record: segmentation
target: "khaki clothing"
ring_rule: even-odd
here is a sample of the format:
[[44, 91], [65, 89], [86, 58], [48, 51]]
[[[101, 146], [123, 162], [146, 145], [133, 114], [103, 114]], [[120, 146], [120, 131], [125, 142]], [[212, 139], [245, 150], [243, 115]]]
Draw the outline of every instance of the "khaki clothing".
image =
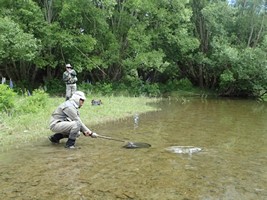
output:
[[66, 84], [66, 98], [69, 99], [71, 98], [74, 92], [76, 92], [77, 88], [76, 82], [75, 84]]
[[83, 123], [80, 118], [80, 115], [78, 109], [78, 105], [73, 101], [75, 100], [70, 100], [66, 101], [60, 105], [58, 107], [52, 114], [50, 121], [50, 130], [56, 133], [62, 133], [65, 137], [68, 136], [69, 138], [74, 140], [79, 136], [80, 132], [84, 132], [89, 131], [89, 127], [88, 129]]
[[78, 81], [77, 76], [77, 74], [75, 70], [71, 69], [70, 71], [66, 70], [63, 74], [63, 80], [66, 84], [66, 97], [67, 99], [71, 98], [72, 95], [75, 91], [76, 93], [77, 87], [76, 82]]
[[77, 76], [77, 74], [75, 70], [72, 69], [68, 71], [67, 69], [63, 74], [63, 81], [67, 84], [74, 84], [78, 81]]

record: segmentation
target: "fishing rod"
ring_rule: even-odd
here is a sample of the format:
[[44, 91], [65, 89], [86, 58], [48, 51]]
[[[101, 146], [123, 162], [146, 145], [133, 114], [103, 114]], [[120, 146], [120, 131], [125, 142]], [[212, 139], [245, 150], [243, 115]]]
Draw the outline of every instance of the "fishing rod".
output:
[[106, 139], [111, 140], [122, 142], [128, 142], [124, 140], [123, 140], [110, 137], [101, 135], [98, 134], [98, 138]]
[[128, 149], [143, 148], [147, 148], [151, 147], [151, 145], [147, 143], [139, 142], [135, 142], [127, 141], [120, 139], [118, 139], [106, 136], [100, 135], [98, 133], [98, 138], [100, 138], [110, 140], [121, 142], [128, 143], [123, 146], [123, 147]]

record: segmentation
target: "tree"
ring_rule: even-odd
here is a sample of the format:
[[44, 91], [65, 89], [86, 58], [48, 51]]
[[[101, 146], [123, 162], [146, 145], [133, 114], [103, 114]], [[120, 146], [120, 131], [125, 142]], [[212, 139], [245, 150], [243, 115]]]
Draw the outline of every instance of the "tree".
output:
[[162, 78], [167, 72], [170, 79], [177, 78], [177, 73], [179, 76], [179, 69], [178, 64], [188, 53], [192, 51], [198, 46], [198, 42], [190, 33], [190, 21], [191, 11], [187, 6], [188, 1], [179, 1], [155, 0], [153, 1], [127, 1], [127, 5], [130, 13], [135, 20], [131, 20], [134, 22], [129, 30], [127, 40], [129, 44], [128, 57], [126, 62], [130, 69], [136, 68], [140, 76], [145, 80], [149, 80], [154, 82], [165, 81]]
[[32, 34], [26, 33], [18, 26], [14, 21], [7, 17], [4, 18], [0, 17], [0, 33], [1, 31], [0, 40], [0, 53], [1, 69], [0, 67], [1, 72], [14, 80], [23, 81], [21, 80], [30, 81], [34, 80], [34, 75], [36, 75], [35, 68], [31, 68], [31, 62], [35, 59], [38, 54], [39, 47], [39, 42]]

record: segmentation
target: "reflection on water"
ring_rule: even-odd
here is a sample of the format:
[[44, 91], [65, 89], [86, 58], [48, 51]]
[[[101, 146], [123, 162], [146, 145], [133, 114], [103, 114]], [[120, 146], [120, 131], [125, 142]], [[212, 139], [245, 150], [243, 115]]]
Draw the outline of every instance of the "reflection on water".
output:
[[[185, 199], [215, 200], [219, 199], [226, 200], [249, 200], [253, 199], [262, 200], [267, 199], [267, 118], [266, 105], [247, 100], [210, 100], [202, 101], [198, 99], [192, 99], [184, 103], [177, 101], [164, 101], [157, 105], [163, 110], [138, 116], [138, 128], [134, 124], [132, 118], [124, 121], [97, 126], [93, 129], [100, 134], [135, 142], [143, 142], [151, 144], [151, 148], [133, 149], [126, 149], [121, 147], [126, 144], [122, 142], [100, 139], [95, 139], [80, 137], [76, 143], [81, 149], [73, 150], [64, 149], [64, 144], [56, 145], [51, 145], [45, 137], [31, 145], [1, 154], [0, 159], [0, 174], [1, 178], [0, 187], [1, 199], [54, 199], [58, 200], [73, 199], [104, 200], [111, 199], [160, 200], [164, 199], [173, 200]], [[201, 147], [201, 151], [191, 155], [170, 153], [165, 149], [172, 146], [188, 146]]]

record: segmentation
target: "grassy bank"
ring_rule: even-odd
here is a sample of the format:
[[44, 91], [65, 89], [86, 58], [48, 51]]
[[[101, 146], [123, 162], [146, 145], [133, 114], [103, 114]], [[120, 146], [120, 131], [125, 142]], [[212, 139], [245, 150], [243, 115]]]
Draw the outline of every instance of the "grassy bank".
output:
[[[54, 97], [49, 97], [46, 103], [45, 108], [35, 113], [19, 114], [15, 114], [10, 115], [2, 113], [0, 117], [0, 150], [3, 151], [13, 148], [17, 148], [22, 145], [30, 142], [33, 140], [37, 140], [43, 137], [46, 137], [51, 134], [49, 128], [49, 120], [52, 112], [60, 103], [64, 101], [64, 98]], [[113, 96], [109, 97], [97, 96], [99, 97], [93, 96], [95, 97], [88, 97], [84, 105], [80, 110], [82, 120], [89, 128], [98, 124], [120, 119], [132, 116], [136, 113], [142, 113], [157, 110], [152, 104], [160, 99], [141, 97], [136, 98], [119, 96], [117, 97]], [[91, 106], [91, 99], [101, 99], [103, 103], [101, 106]]]

